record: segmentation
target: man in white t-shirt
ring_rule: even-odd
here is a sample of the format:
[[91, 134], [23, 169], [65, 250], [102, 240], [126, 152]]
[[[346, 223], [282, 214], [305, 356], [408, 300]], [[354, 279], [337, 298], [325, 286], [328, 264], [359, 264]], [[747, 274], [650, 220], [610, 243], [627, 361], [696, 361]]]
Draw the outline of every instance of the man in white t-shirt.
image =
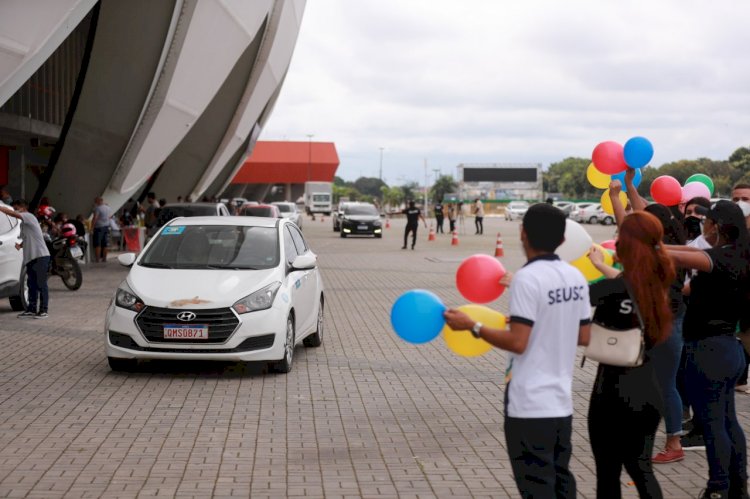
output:
[[483, 225], [484, 211], [483, 204], [479, 198], [474, 200], [473, 208], [475, 216], [475, 221], [476, 235], [483, 235]]
[[587, 345], [590, 333], [590, 312], [588, 284], [580, 271], [560, 259], [554, 252], [564, 239], [565, 215], [556, 207], [546, 204], [532, 205], [524, 217], [521, 228], [521, 240], [528, 261], [512, 278], [509, 329], [502, 330], [490, 328], [453, 309], [445, 311], [446, 322], [453, 330], [468, 330], [496, 347], [511, 352], [506, 378], [508, 382], [505, 395], [505, 437], [514, 477], [523, 498], [572, 498], [576, 496], [575, 480], [568, 468], [572, 448], [571, 443], [573, 404], [572, 399], [572, 381], [577, 345]]

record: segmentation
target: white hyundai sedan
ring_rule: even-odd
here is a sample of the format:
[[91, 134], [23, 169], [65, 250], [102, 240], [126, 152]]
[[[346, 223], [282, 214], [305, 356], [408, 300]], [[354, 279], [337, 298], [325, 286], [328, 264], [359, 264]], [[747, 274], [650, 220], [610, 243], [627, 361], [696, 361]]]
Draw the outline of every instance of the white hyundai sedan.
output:
[[112, 370], [132, 370], [139, 359], [164, 359], [268, 362], [271, 369], [281, 372], [291, 371], [295, 345], [300, 343], [312, 347], [321, 346], [323, 335], [324, 291], [316, 256], [310, 249], [298, 228], [286, 219], [247, 217], [192, 217], [173, 219], [151, 240], [140, 255], [124, 254], [117, 258], [121, 264], [132, 267], [126, 279], [119, 287], [108, 309], [105, 325], [106, 353]]

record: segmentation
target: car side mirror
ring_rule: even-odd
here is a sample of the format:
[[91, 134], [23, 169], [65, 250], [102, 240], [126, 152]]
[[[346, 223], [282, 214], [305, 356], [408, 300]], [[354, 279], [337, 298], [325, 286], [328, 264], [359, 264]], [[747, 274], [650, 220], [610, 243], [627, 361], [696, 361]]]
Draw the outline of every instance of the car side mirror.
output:
[[317, 257], [313, 254], [307, 253], [309, 254], [300, 255], [296, 257], [292, 263], [292, 268], [295, 270], [307, 270], [315, 268], [317, 265]]
[[118, 256], [117, 259], [120, 264], [127, 267], [131, 267], [134, 263], [137, 257], [135, 253], [125, 253]]

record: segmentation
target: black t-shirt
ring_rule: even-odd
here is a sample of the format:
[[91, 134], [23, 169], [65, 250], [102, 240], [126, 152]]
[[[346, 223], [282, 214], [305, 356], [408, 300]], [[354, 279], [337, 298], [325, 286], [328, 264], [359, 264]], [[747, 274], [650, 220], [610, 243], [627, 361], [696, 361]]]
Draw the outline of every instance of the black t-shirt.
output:
[[712, 270], [708, 272], [699, 271], [690, 281], [690, 298], [683, 325], [683, 335], [686, 340], [697, 340], [713, 336], [726, 335], [733, 335], [740, 320], [745, 320], [750, 313], [747, 309], [750, 304], [748, 297], [748, 262], [734, 245], [727, 245], [720, 247], [705, 250], [712, 263]]
[[409, 208], [405, 209], [403, 213], [407, 216], [407, 225], [418, 225], [419, 216], [421, 215], [421, 210], [415, 207], [416, 208]]
[[438, 203], [434, 206], [434, 210], [436, 218], [444, 217], [443, 216], [443, 205]]
[[624, 330], [631, 329], [640, 325], [631, 299], [628, 294], [622, 276], [611, 279], [604, 279], [590, 285], [590, 297], [591, 305], [597, 308], [591, 321], [613, 330]]

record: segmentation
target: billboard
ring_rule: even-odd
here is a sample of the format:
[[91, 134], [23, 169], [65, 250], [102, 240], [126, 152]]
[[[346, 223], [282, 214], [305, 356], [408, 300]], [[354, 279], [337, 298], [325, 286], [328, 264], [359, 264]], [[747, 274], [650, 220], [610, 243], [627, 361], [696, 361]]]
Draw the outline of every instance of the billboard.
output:
[[513, 163], [509, 164], [497, 163], [458, 164], [458, 176], [460, 183], [461, 197], [465, 199], [479, 198], [484, 199], [540, 199], [542, 184], [541, 180], [542, 172], [540, 163]]

